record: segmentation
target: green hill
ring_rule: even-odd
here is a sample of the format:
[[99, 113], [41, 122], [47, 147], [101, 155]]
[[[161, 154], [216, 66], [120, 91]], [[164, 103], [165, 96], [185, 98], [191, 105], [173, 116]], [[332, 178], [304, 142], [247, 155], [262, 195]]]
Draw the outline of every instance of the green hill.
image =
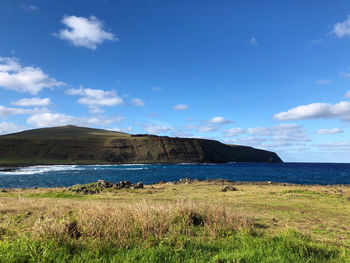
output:
[[129, 163], [205, 163], [248, 162], [282, 162], [276, 153], [245, 146], [237, 146], [227, 145], [214, 140], [186, 138], [176, 138], [164, 136], [146, 135], [133, 135], [112, 131], [72, 126], [68, 126], [30, 130], [17, 133], [0, 136], [0, 165], [6, 166], [17, 165], [50, 164], [88, 164]]

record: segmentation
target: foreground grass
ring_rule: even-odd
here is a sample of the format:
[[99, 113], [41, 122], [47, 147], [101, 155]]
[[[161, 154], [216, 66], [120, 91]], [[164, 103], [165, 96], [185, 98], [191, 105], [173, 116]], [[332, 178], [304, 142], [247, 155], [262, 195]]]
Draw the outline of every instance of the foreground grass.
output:
[[157, 242], [152, 239], [147, 240], [141, 244], [128, 247], [123, 247], [119, 248], [111, 244], [100, 244], [93, 241], [77, 242], [74, 240], [67, 240], [64, 242], [56, 240], [52, 240], [34, 241], [26, 237], [22, 237], [15, 240], [4, 240], [0, 242], [0, 262], [114, 262], [347, 262], [347, 256], [346, 251], [333, 246], [328, 246], [308, 240], [301, 236], [292, 232], [274, 237], [256, 236], [246, 232], [241, 231], [224, 239], [220, 238], [216, 240], [204, 241], [197, 238], [189, 238], [186, 236], [169, 237]]
[[345, 186], [294, 186], [272, 185], [236, 185], [238, 191], [221, 193], [222, 185], [202, 182], [188, 185], [177, 185], [167, 184], [148, 186], [144, 189], [107, 191], [96, 195], [81, 195], [62, 189], [50, 189], [10, 190], [6, 192], [0, 192], [0, 262], [350, 262], [350, 218], [350, 188]]

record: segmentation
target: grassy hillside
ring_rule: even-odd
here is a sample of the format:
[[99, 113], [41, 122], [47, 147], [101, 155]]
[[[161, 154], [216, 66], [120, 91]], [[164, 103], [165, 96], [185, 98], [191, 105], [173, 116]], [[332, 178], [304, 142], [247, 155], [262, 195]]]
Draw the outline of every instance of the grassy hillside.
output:
[[68, 126], [64, 126], [49, 128], [45, 128], [29, 130], [11, 134], [1, 136], [1, 138], [14, 139], [23, 139], [44, 138], [71, 138], [80, 137], [87, 138], [110, 137], [132, 137], [129, 134], [120, 132], [106, 130], [74, 126], [69, 124]]
[[25, 131], [18, 133], [0, 136], [0, 165], [48, 164], [94, 164], [98, 163], [102, 164], [107, 163], [176, 163], [191, 162], [195, 163], [208, 162], [216, 163], [233, 162], [280, 162], [281, 160], [275, 153], [243, 146], [232, 146], [223, 144], [217, 141], [201, 139], [180, 138], [162, 137], [150, 135], [130, 135], [125, 133], [72, 126], [63, 126], [65, 127], [48, 128]]
[[[159, 184], [146, 186], [142, 189], [106, 190], [94, 195], [83, 195], [70, 191], [66, 188], [48, 189], [10, 189], [0, 192], [0, 262], [292, 262], [350, 262], [350, 186], [309, 186], [273, 184], [239, 184], [207, 182], [199, 182], [190, 184]], [[224, 186], [234, 186], [236, 191], [221, 192]]]

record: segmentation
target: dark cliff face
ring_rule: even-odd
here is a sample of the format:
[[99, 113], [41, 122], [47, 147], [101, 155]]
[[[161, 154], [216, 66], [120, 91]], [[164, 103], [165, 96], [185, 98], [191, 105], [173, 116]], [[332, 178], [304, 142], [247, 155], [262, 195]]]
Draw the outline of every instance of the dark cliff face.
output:
[[[281, 159], [275, 153], [244, 146], [232, 146], [223, 144], [217, 141], [212, 140], [150, 136], [146, 135], [138, 136], [132, 136], [125, 134], [114, 134], [108, 131], [108, 135], [98, 130], [98, 132], [86, 134], [79, 136], [84, 130], [79, 131], [74, 127], [69, 129], [67, 126], [67, 130], [64, 135], [57, 136], [58, 133], [48, 129], [49, 132], [43, 133], [41, 129], [12, 135], [0, 136], [0, 164], [58, 164], [62, 163], [81, 164], [112, 163], [201, 163], [205, 162], [210, 163], [243, 162], [281, 162]], [[69, 131], [75, 128], [73, 137]]]

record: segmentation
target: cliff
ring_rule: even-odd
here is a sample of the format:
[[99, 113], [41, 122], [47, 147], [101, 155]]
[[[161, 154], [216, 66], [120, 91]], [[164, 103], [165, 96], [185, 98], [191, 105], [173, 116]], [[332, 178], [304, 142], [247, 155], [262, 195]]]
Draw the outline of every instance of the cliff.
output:
[[122, 163], [215, 163], [238, 162], [282, 162], [276, 153], [245, 146], [237, 146], [227, 145], [214, 140], [186, 138], [177, 138], [148, 135], [132, 135], [118, 132], [72, 126], [59, 127], [30, 130], [18, 133], [0, 136], [0, 165], [21, 165], [44, 164], [104, 164], [113, 163], [117, 164]]

